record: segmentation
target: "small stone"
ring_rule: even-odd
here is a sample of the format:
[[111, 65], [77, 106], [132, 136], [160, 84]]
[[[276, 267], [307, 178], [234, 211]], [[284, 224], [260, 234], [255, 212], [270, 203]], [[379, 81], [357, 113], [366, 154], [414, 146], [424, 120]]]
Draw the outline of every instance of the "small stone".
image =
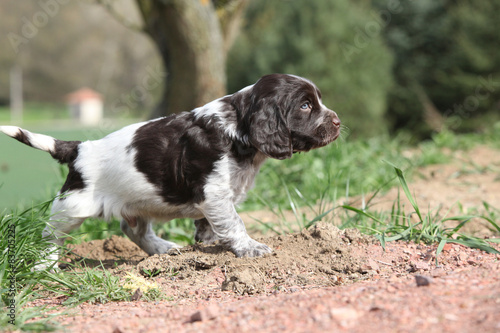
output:
[[212, 320], [219, 316], [219, 307], [215, 305], [208, 305], [204, 310], [205, 316], [207, 320]]
[[191, 315], [189, 322], [193, 322], [202, 321], [203, 319], [203, 317], [201, 311], [197, 311]]
[[139, 289], [141, 288], [138, 288], [131, 297], [130, 300], [133, 301], [137, 301], [141, 299], [143, 295], [143, 292]]
[[197, 311], [191, 315], [189, 322], [193, 322], [211, 320], [215, 319], [219, 314], [219, 309], [218, 307], [214, 305], [209, 305], [211, 306], [208, 306], [202, 310]]
[[427, 286], [428, 286], [431, 284], [432, 280], [432, 278], [430, 277], [419, 275], [415, 275], [415, 277], [416, 283], [418, 287]]
[[378, 264], [375, 260], [371, 259], [369, 259], [367, 263], [368, 268], [375, 271], [379, 271], [380, 269], [380, 268]]

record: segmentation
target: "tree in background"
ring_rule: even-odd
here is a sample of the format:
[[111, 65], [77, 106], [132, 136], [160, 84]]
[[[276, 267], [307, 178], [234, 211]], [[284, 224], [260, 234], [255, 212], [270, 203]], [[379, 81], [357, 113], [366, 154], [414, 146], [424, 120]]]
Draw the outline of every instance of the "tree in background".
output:
[[237, 32], [239, 19], [248, 1], [244, 0], [171, 0], [167, 1], [145, 0], [136, 0], [145, 24], [144, 30], [151, 36], [159, 51], [167, 72], [165, 88], [162, 100], [155, 110], [152, 116], [158, 116], [193, 109], [225, 94], [226, 90], [226, 54], [230, 47]]
[[[464, 0], [448, 1], [420, 0], [416, 1], [400, 2], [403, 8], [399, 14], [391, 16], [390, 21], [384, 31], [384, 36], [394, 55], [395, 61], [392, 74], [396, 82], [394, 88], [390, 91], [387, 112], [392, 130], [409, 129], [419, 137], [426, 137], [433, 131], [440, 131], [444, 125], [454, 130], [466, 130], [477, 129], [482, 120], [485, 124], [484, 118], [499, 120], [498, 103], [500, 96], [500, 55], [497, 51], [500, 43], [500, 36], [497, 31], [500, 1], [475, 2]], [[374, 0], [374, 6], [380, 11], [387, 6], [387, 0]]]
[[500, 1], [493, 1], [477, 2], [466, 0], [459, 0], [455, 1], [448, 1], [448, 8], [453, 31], [452, 37], [453, 41], [449, 54], [444, 55], [453, 59], [452, 65], [445, 69], [440, 81], [434, 87], [436, 93], [428, 92], [445, 118], [451, 118], [447, 125], [454, 130], [462, 131], [479, 130], [484, 126], [500, 120], [500, 54], [498, 50], [500, 43], [500, 36], [498, 32], [498, 14], [500, 10]]
[[337, 111], [344, 124], [357, 136], [366, 136], [384, 132], [385, 126], [386, 95], [391, 85], [391, 54], [384, 44], [381, 36], [382, 24], [370, 7], [363, 6], [359, 1], [340, 0], [336, 1], [324, 0], [314, 0], [274, 1], [256, 0], [247, 8], [246, 23], [228, 59], [228, 70], [229, 90], [234, 91], [245, 85], [253, 83], [261, 75], [274, 72], [290, 73], [304, 76], [314, 81], [321, 88], [324, 104]]

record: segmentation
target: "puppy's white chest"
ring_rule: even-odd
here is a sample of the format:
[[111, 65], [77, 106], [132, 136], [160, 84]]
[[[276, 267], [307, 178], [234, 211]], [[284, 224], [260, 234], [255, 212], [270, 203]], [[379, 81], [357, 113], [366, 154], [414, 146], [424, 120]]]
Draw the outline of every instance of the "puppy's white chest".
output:
[[231, 188], [233, 192], [233, 204], [237, 205], [244, 201], [246, 198], [248, 191], [252, 189], [255, 183], [255, 179], [258, 173], [263, 160], [253, 164], [251, 166], [234, 168], [231, 173]]

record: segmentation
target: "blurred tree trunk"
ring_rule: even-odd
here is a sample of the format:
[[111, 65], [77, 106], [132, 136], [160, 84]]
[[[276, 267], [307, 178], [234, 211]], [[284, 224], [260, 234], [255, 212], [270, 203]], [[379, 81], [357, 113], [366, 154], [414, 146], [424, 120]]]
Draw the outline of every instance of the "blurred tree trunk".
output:
[[225, 94], [226, 90], [226, 76], [225, 71], [226, 55], [237, 33], [241, 17], [248, 0], [242, 0], [163, 0], [136, 0], [144, 21], [144, 30], [150, 35], [157, 46], [162, 58], [165, 69], [167, 73], [162, 99], [151, 116], [156, 117], [178, 112], [191, 110]]

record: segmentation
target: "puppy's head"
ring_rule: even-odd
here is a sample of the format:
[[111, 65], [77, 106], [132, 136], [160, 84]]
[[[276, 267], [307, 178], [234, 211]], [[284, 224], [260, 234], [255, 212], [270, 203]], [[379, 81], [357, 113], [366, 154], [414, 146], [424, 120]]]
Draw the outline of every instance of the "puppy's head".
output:
[[327, 145], [338, 137], [340, 132], [340, 121], [336, 113], [322, 104], [320, 91], [311, 81], [297, 76], [281, 74], [272, 74], [263, 77], [252, 86], [240, 92], [246, 95], [245, 110], [239, 125], [241, 132], [248, 137], [248, 142], [257, 149], [269, 157], [280, 159], [290, 158], [294, 152], [306, 151]]

